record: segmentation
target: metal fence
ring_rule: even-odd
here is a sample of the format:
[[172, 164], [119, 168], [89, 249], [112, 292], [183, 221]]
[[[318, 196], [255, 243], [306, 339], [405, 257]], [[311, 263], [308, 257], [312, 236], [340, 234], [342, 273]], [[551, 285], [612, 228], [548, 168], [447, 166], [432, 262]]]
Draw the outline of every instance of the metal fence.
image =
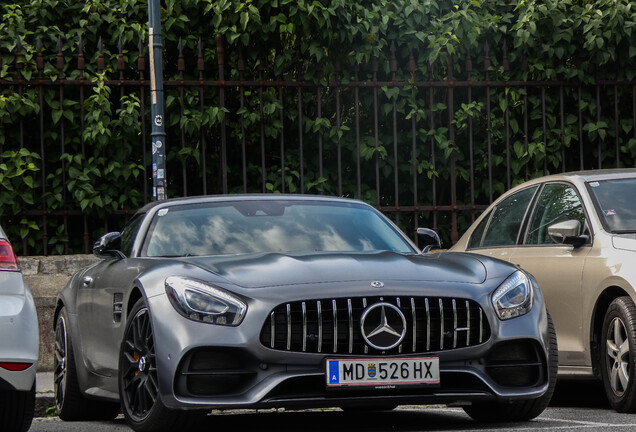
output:
[[[522, 55], [511, 65], [505, 44], [495, 50], [485, 45], [482, 51], [461, 59], [447, 56], [435, 64], [422, 64], [415, 53], [404, 53], [393, 45], [385, 57], [358, 64], [334, 58], [328, 65], [298, 67], [281, 76], [270, 76], [271, 54], [249, 55], [244, 49], [228, 48], [219, 36], [214, 47], [175, 45], [176, 52], [166, 52], [165, 82], [169, 196], [264, 192], [332, 194], [366, 200], [393, 218], [408, 233], [413, 234], [419, 225], [438, 229], [446, 243], [454, 243], [475, 216], [503, 191], [524, 179], [552, 172], [634, 165], [636, 150], [636, 83], [608, 79], [535, 81]], [[151, 180], [147, 67], [143, 42], [128, 52], [120, 42], [114, 52], [106, 51], [100, 41], [96, 47], [85, 47], [80, 39], [70, 59], [61, 42], [49, 53], [38, 39], [31, 54], [23, 52], [20, 40], [10, 51], [14, 58], [0, 76], [0, 98], [15, 98], [24, 107], [4, 114], [2, 151], [23, 148], [38, 154], [34, 188], [41, 200], [23, 205], [15, 215], [6, 203], [1, 223], [23, 227], [21, 238], [13, 239], [22, 255], [89, 252], [92, 241], [102, 232], [119, 229], [136, 208], [151, 199]], [[141, 168], [143, 174], [113, 177], [90, 172], [87, 162], [91, 156], [105, 167], [111, 157]], [[116, 204], [99, 202], [89, 185], [97, 181], [118, 183], [107, 187], [120, 197]], [[110, 123], [109, 135], [99, 135], [98, 115]], [[110, 138], [108, 144], [95, 149], [100, 137]], [[73, 155], [81, 155], [83, 163], [74, 167]], [[81, 180], [85, 191], [74, 190]]]

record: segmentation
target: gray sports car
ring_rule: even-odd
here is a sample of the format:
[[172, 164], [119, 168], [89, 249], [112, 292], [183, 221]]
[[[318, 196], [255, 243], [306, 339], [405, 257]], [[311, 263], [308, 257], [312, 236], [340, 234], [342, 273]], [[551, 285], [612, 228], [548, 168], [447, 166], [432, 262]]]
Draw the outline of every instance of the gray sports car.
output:
[[520, 421], [538, 416], [548, 404], [554, 388], [557, 368], [556, 337], [538, 285], [532, 276], [508, 263], [482, 256], [454, 253], [423, 253], [387, 219], [368, 204], [348, 199], [302, 196], [248, 195], [174, 199], [152, 203], [139, 210], [121, 233], [108, 233], [95, 244], [94, 253], [103, 260], [75, 274], [59, 296], [55, 316], [56, 344], [55, 392], [58, 414], [64, 420], [113, 418], [121, 407], [129, 425], [136, 431], [175, 430], [215, 409], [283, 407], [341, 407], [345, 409], [391, 409], [400, 404], [461, 404], [469, 415], [480, 420]]

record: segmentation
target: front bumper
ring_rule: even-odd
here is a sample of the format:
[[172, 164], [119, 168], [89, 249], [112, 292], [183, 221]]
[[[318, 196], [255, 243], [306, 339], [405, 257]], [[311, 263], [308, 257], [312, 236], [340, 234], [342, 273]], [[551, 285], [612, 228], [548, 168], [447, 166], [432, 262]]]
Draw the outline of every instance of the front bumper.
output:
[[[374, 403], [407, 404], [466, 404], [482, 400], [517, 400], [538, 398], [548, 390], [548, 355], [547, 318], [542, 298], [536, 298], [534, 308], [527, 315], [503, 322], [489, 315], [491, 337], [476, 346], [425, 353], [439, 358], [440, 385], [435, 387], [415, 386], [370, 389], [350, 388], [337, 390], [326, 387], [326, 358], [357, 358], [361, 356], [295, 352], [267, 348], [259, 339], [260, 329], [275, 305], [266, 302], [250, 305], [244, 322], [239, 327], [225, 327], [200, 323], [184, 319], [172, 307], [162, 294], [149, 299], [155, 334], [159, 388], [163, 403], [169, 408], [192, 409], [208, 409], [351, 406]], [[488, 308], [488, 298], [478, 300], [484, 309]]]

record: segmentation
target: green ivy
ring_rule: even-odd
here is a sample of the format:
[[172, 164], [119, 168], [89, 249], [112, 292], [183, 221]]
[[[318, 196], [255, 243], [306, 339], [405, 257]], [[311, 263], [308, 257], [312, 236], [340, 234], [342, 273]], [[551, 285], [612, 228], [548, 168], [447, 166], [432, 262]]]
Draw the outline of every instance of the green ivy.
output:
[[[221, 126], [225, 131], [229, 191], [343, 194], [358, 197], [375, 205], [438, 205], [450, 203], [451, 158], [455, 164], [457, 204], [485, 203], [508, 188], [507, 172], [510, 168], [512, 186], [546, 171], [559, 171], [583, 145], [586, 168], [633, 164], [636, 157], [631, 85], [608, 88], [597, 103], [594, 84], [597, 79], [633, 81], [636, 52], [634, 1], [502, 0], [164, 0], [161, 7], [166, 79], [174, 82], [218, 79], [219, 71], [216, 35], [220, 35], [225, 53], [224, 75], [226, 80], [302, 81], [316, 84], [299, 93], [295, 87], [224, 87], [226, 104], [221, 108], [217, 86], [165, 86], [169, 196], [221, 192]], [[117, 85], [117, 79], [138, 80], [138, 43], [147, 52], [147, 2], [143, 0], [13, 0], [0, 5], [0, 218], [11, 236], [25, 241], [28, 253], [41, 253], [44, 238], [52, 253], [83, 250], [83, 226], [68, 223], [61, 214], [78, 211], [85, 216], [91, 237], [100, 234], [109, 219], [119, 226], [127, 213], [145, 204], [150, 176], [150, 154], [144, 154], [150, 123], [148, 93]], [[490, 88], [490, 105], [486, 104], [484, 87], [474, 88], [470, 102], [464, 89], [457, 88], [452, 102], [444, 88], [416, 87], [418, 82], [468, 79], [465, 63], [472, 59], [471, 80], [564, 81], [563, 94], [568, 103], [561, 114], [559, 91], [520, 86]], [[408, 233], [417, 225], [436, 226], [448, 243], [449, 213], [420, 212], [418, 221], [410, 215], [392, 215]], [[375, 78], [385, 83], [375, 96], [370, 88], [358, 88], [360, 119], [355, 118], [353, 71], [358, 66], [358, 81], [371, 82], [373, 60], [379, 65]], [[460, 232], [475, 217], [475, 211], [459, 214]], [[62, 80], [84, 83], [82, 97], [78, 86], [56, 86]], [[99, 39], [106, 68], [97, 68]], [[81, 41], [85, 70], [76, 69]], [[196, 69], [199, 51], [204, 58], [204, 71]], [[119, 41], [125, 69], [118, 70]], [[178, 70], [180, 45], [185, 71]], [[239, 53], [243, 55], [245, 70], [238, 70]], [[400, 192], [395, 196], [394, 179], [397, 172]], [[321, 113], [315, 104], [318, 91], [322, 99]], [[44, 211], [49, 218], [25, 216]], [[340, 101], [340, 117], [336, 117], [336, 96]], [[614, 119], [614, 98], [621, 110]], [[361, 181], [358, 186], [358, 147]], [[469, 140], [473, 151], [472, 174]], [[398, 69], [390, 68], [393, 56]], [[477, 182], [470, 188], [471, 173]], [[488, 55], [490, 68], [483, 68]], [[504, 48], [509, 67], [504, 66]]]

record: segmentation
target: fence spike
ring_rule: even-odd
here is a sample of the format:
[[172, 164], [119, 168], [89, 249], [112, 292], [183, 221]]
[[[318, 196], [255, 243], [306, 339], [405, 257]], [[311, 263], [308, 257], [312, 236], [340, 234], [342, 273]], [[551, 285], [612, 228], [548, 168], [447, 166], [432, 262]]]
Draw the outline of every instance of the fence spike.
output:
[[218, 64], [221, 68], [224, 64], [224, 47], [222, 35], [218, 34], [215, 36], [217, 55]]
[[41, 75], [43, 68], [44, 70], [43, 51], [43, 45], [40, 37], [38, 37], [36, 41], [36, 48], [37, 52], [36, 61], [36, 66], [38, 70], [40, 75]]
[[178, 59], [177, 68], [181, 76], [183, 76], [183, 73], [185, 69], [185, 65], [183, 53], [183, 44], [182, 39], [180, 36], [177, 47], [178, 51]]
[[198, 70], [200, 74], [200, 78], [202, 79], [202, 74], [205, 68], [203, 54], [202, 42], [201, 38], [199, 38], [197, 46], [198, 53], [197, 64], [197, 70]]
[[484, 70], [487, 77], [491, 64], [489, 54], [489, 46], [487, 40], [484, 47], [484, 52], [485, 56], [484, 61]]
[[238, 51], [238, 55], [237, 68], [240, 73], [243, 73], [245, 70], [245, 66], [244, 51], [243, 47], [240, 47]]
[[80, 33], [78, 44], [78, 52], [77, 67], [83, 74], [83, 72], [85, 68], [85, 60], [83, 51], [84, 49], [84, 44], [82, 35]]
[[98, 40], [98, 45], [97, 43], [98, 51], [98, 58], [97, 65], [98, 71], [102, 72], [104, 69], [104, 59], [103, 50], [102, 37], [100, 36]]
[[142, 75], [145, 70], [145, 58], [143, 54], [143, 41], [140, 37], [138, 43], [138, 53], [137, 68], [141, 75]]
[[19, 72], [24, 66], [24, 59], [22, 53], [22, 43], [20, 38], [18, 36], [16, 43], [16, 61], [15, 59], [16, 64], [16, 68]]
[[393, 79], [395, 79], [395, 74], [397, 70], [396, 47], [395, 42], [392, 42], [390, 48], [390, 70], [393, 75]]
[[470, 49], [468, 48], [466, 52], [466, 55], [465, 68], [467, 72], [468, 79], [470, 79], [473, 68], [472, 60], [471, 58]]
[[122, 72], [125, 70], [125, 60], [123, 54], [123, 49], [121, 35], [118, 39], [118, 45], [117, 43], [118, 51], [118, 57], [117, 66], [119, 71]]
[[62, 50], [63, 46], [62, 41], [60, 36], [58, 36], [57, 45], [57, 50], [58, 48], [56, 67], [60, 73], [60, 75], [64, 67], [64, 59]]
[[503, 59], [502, 61], [504, 72], [508, 72], [509, 70], [509, 62], [507, 52], [507, 44], [506, 40], [504, 40], [503, 45]]

